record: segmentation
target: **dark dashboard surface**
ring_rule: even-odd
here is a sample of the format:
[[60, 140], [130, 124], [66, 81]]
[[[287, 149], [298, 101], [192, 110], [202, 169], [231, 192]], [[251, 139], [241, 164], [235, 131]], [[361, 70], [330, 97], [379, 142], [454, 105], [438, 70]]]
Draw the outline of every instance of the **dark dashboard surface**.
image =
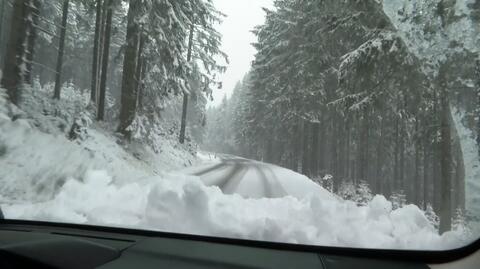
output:
[[88, 231], [72, 228], [64, 228], [43, 226], [0, 224], [0, 268], [25, 268], [25, 266], [40, 268], [102, 268], [106, 269], [121, 268], [243, 268], [273, 268], [277, 269], [286, 268], [352, 269], [357, 268], [380, 269], [412, 269], [429, 268], [425, 264], [388, 260], [357, 257], [352, 257], [307, 251], [296, 251], [241, 245], [172, 238], [114, 233], [99, 231]]

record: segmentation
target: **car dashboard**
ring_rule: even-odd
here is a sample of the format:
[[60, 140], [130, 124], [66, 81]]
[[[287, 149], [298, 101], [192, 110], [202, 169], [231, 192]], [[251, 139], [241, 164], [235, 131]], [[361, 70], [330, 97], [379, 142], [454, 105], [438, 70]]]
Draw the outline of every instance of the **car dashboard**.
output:
[[387, 251], [349, 250], [341, 251], [335, 248], [320, 248], [271, 243], [164, 233], [89, 226], [36, 223], [17, 221], [1, 221], [0, 226], [0, 268], [101, 268], [105, 269], [122, 268], [194, 268], [229, 268], [248, 269], [259, 268], [340, 269], [364, 268], [373, 269], [417, 269], [430, 268], [427, 263], [412, 260], [407, 256], [402, 257], [402, 252], [390, 256]]

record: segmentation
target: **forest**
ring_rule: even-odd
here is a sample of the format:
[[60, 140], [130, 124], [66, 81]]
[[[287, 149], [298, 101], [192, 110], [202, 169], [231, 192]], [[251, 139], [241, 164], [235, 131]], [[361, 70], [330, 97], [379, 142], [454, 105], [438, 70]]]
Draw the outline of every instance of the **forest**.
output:
[[[185, 1], [152, 0], [138, 1], [103, 0], [77, 0], [54, 1], [32, 0], [2, 0], [0, 13], [1, 59], [3, 70], [2, 86], [7, 89], [9, 98], [15, 104], [21, 107], [22, 99], [35, 83], [53, 88], [52, 103], [69, 97], [62, 95], [62, 87], [67, 83], [83, 95], [89, 95], [88, 108], [82, 110], [69, 131], [71, 139], [75, 139], [83, 124], [90, 121], [82, 119], [82, 115], [91, 120], [116, 123], [115, 130], [128, 140], [134, 137], [149, 141], [153, 145], [155, 139], [172, 129], [180, 128], [179, 141], [184, 144], [188, 113], [192, 131], [200, 139], [204, 107], [213, 90], [218, 87], [217, 73], [222, 73], [226, 66], [217, 59], [227, 57], [220, 51], [221, 37], [214, 27], [224, 17], [209, 0]], [[161, 114], [175, 113], [176, 121], [160, 115], [162, 110], [169, 111]]]
[[465, 211], [465, 161], [461, 138], [458, 131], [459, 124], [471, 131], [471, 139], [477, 139], [479, 131], [478, 111], [480, 103], [478, 91], [479, 83], [478, 27], [479, 1], [464, 2], [467, 15], [458, 13], [459, 1], [382, 1], [320, 1], [275, 1], [275, 10], [266, 10], [266, 23], [253, 30], [259, 40], [254, 45], [257, 51], [251, 70], [237, 85], [231, 97], [225, 98], [218, 107], [210, 108], [207, 113], [210, 124], [207, 131], [206, 148], [212, 151], [224, 152], [279, 165], [302, 173], [325, 184], [333, 184], [334, 191], [341, 193], [345, 186], [368, 186], [373, 193], [415, 204], [424, 209], [440, 213], [440, 231], [450, 230], [453, 215]]

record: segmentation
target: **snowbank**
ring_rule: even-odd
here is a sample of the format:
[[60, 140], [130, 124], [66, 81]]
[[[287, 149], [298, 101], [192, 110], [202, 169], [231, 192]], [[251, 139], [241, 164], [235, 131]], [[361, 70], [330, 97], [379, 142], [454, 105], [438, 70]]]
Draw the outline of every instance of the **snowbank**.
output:
[[33, 204], [11, 204], [3, 207], [7, 218], [30, 219], [129, 227], [175, 232], [272, 241], [337, 246], [381, 248], [420, 249], [446, 249], [460, 246], [465, 243], [459, 233], [451, 232], [439, 236], [421, 211], [415, 206], [411, 205], [392, 211], [392, 205], [382, 196], [376, 196], [366, 207], [359, 207], [354, 203], [349, 201], [326, 199], [321, 193], [308, 195], [302, 200], [290, 196], [277, 199], [245, 199], [238, 195], [224, 195], [218, 188], [204, 186], [198, 178], [177, 174], [151, 177], [146, 180], [133, 180], [129, 183], [121, 186], [117, 185], [105, 171], [88, 171], [81, 180], [70, 179], [65, 183], [58, 194], [50, 201]]

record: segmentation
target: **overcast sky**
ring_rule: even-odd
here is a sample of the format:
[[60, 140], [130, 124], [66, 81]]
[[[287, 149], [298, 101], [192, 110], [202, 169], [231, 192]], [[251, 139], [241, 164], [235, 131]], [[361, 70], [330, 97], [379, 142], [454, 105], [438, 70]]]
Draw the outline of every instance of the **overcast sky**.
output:
[[213, 0], [218, 10], [227, 15], [222, 24], [218, 26], [218, 30], [223, 36], [223, 42], [222, 49], [229, 57], [230, 63], [226, 73], [222, 75], [223, 89], [215, 89], [213, 93], [214, 99], [211, 105], [215, 105], [220, 103], [224, 95], [230, 96], [237, 81], [241, 80], [245, 74], [249, 71], [251, 62], [254, 58], [255, 50], [250, 44], [256, 41], [255, 35], [250, 32], [256, 25], [263, 24], [265, 15], [261, 7], [271, 7], [274, 0]]

